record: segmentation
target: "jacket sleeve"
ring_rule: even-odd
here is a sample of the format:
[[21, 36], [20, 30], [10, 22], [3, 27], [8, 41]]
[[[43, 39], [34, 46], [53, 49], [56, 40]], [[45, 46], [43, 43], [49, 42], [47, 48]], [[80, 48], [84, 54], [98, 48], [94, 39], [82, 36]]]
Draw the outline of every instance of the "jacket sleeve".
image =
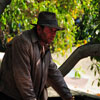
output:
[[29, 44], [25, 41], [23, 41], [20, 37], [20, 39], [18, 38], [16, 39], [12, 42], [12, 65], [13, 73], [16, 85], [17, 88], [21, 95], [23, 99], [24, 100], [36, 100], [36, 95], [35, 97], [34, 89], [31, 78], [30, 71], [31, 73], [30, 59], [29, 50], [29, 46], [28, 46]]
[[71, 94], [69, 89], [66, 84], [61, 73], [57, 68], [56, 64], [51, 60], [53, 59], [51, 59], [48, 73], [48, 84], [52, 86], [61, 97], [62, 98], [64, 99], [62, 100], [67, 100], [71, 98], [72, 98], [72, 94]]

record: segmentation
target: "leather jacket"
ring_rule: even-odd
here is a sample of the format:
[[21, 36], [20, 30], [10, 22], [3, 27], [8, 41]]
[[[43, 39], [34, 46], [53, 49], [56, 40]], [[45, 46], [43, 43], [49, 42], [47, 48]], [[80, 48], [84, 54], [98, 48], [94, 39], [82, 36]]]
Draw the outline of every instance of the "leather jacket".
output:
[[47, 100], [47, 96], [46, 85], [47, 83], [53, 87], [64, 100], [68, 100], [67, 99], [72, 97], [72, 96], [59, 70], [58, 70], [56, 65], [52, 60], [51, 54], [49, 49], [47, 49], [43, 57], [41, 57], [40, 48], [38, 37], [35, 31], [34, 32], [34, 28], [30, 30], [28, 30], [17, 36], [7, 45], [7, 48], [1, 65], [0, 74], [0, 91], [5, 94], [15, 99], [16, 100]]

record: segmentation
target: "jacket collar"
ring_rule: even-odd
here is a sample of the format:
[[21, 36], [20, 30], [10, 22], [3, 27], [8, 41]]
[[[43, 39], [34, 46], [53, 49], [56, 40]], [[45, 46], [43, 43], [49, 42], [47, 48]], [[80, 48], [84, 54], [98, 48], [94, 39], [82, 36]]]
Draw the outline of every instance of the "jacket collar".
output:
[[[41, 47], [40, 43], [37, 33], [34, 29], [34, 28], [30, 30], [31, 38], [32, 43], [38, 43], [41, 49], [42, 45]], [[46, 50], [49, 50], [50, 49], [50, 45], [46, 45], [44, 46]]]
[[33, 43], [38, 42], [39, 42], [39, 37], [38, 39], [37, 33], [34, 29], [34, 28], [30, 30], [31, 35], [31, 39]]

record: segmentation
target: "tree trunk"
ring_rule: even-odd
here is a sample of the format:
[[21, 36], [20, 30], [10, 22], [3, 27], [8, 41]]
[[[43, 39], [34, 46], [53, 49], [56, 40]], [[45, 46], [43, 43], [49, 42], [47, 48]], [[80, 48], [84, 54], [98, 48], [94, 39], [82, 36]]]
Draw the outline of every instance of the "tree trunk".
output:
[[70, 72], [73, 67], [77, 64], [77, 62], [83, 58], [90, 56], [100, 56], [100, 44], [86, 44], [88, 45], [84, 45], [77, 48], [69, 57], [59, 68], [59, 69], [61, 72], [63, 76], [64, 76]]
[[11, 0], [0, 0], [0, 15], [1, 15], [8, 4], [10, 4]]

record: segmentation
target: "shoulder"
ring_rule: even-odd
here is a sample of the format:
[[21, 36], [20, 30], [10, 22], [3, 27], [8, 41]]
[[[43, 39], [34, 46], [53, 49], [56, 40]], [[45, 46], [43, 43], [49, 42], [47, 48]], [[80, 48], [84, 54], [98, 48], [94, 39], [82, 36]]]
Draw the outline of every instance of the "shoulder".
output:
[[[18, 42], [18, 43], [26, 43], [26, 44], [30, 44], [32, 41], [36, 40], [34, 34], [36, 34], [32, 28], [31, 30], [27, 30], [22, 32], [21, 34], [19, 34], [14, 37], [13, 40], [10, 43], [7, 44], [12, 44]], [[32, 40], [32, 39], [34, 39]], [[33, 38], [34, 37], [34, 38]]]
[[7, 47], [11, 46], [20, 45], [29, 46], [31, 43], [30, 30], [26, 30], [28, 31], [23, 31], [22, 33], [17, 35], [8, 43], [7, 42]]
[[19, 49], [19, 46], [22, 50], [22, 47], [24, 51], [24, 49], [27, 50], [25, 49], [30, 50], [28, 49], [33, 48], [33, 46], [37, 40], [37, 37], [35, 36], [36, 32], [35, 34], [34, 30], [28, 30], [24, 31], [20, 34], [15, 36], [12, 41], [11, 41], [7, 44], [7, 48], [10, 47], [18, 47]]
[[33, 42], [34, 43], [38, 41], [37, 33], [33, 30], [35, 29], [31, 29], [31, 30], [24, 31], [21, 35], [20, 37], [28, 42]]

